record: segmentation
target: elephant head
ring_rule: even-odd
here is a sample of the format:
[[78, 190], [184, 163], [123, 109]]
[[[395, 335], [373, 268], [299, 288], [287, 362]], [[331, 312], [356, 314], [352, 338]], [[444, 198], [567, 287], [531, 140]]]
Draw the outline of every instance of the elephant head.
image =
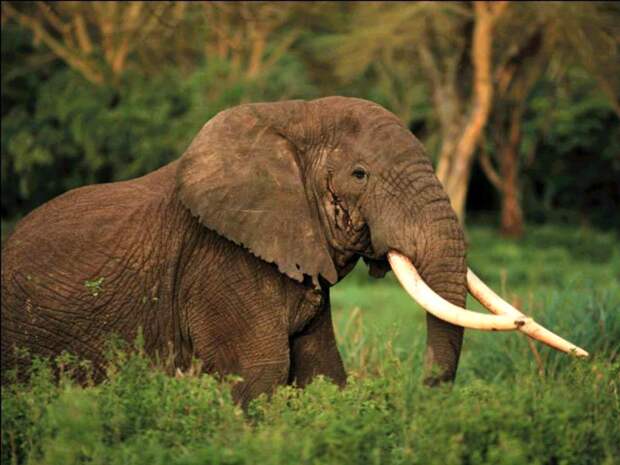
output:
[[[355, 98], [329, 97], [311, 101], [291, 101], [242, 105], [220, 113], [205, 125], [182, 157], [176, 174], [181, 201], [203, 225], [244, 247], [263, 260], [275, 263], [280, 271], [295, 280], [326, 286], [334, 284], [346, 274], [361, 256], [369, 264], [371, 275], [382, 276], [391, 267], [405, 288], [427, 311], [427, 368], [439, 368], [439, 375], [428, 378], [431, 383], [455, 378], [464, 327], [492, 330], [519, 329], [559, 349], [585, 355], [583, 351], [542, 328], [494, 294], [467, 269], [466, 247], [461, 226], [421, 144], [396, 116], [375, 103]], [[482, 315], [464, 309], [468, 287], [471, 293], [496, 315]]]

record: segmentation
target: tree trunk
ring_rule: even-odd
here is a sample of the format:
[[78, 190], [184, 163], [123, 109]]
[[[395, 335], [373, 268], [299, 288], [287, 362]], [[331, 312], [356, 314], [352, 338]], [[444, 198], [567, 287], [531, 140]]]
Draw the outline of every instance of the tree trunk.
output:
[[472, 101], [470, 105], [471, 109], [460, 134], [454, 153], [449, 159], [448, 163], [444, 160], [439, 160], [438, 176], [444, 187], [450, 199], [453, 208], [462, 224], [465, 217], [465, 205], [471, 168], [476, 148], [489, 116], [493, 96], [492, 69], [492, 58], [493, 28], [498, 18], [506, 6], [506, 2], [474, 2], [475, 22], [473, 32], [471, 57], [474, 70]]
[[508, 237], [520, 238], [523, 234], [523, 214], [519, 198], [518, 177], [518, 147], [513, 147], [511, 143], [502, 154], [501, 172], [504, 181], [502, 195], [501, 218], [501, 234]]
[[510, 129], [508, 140], [504, 146], [500, 148], [501, 159], [500, 164], [500, 168], [502, 183], [502, 188], [501, 233], [505, 236], [517, 238], [523, 236], [523, 214], [520, 201], [519, 178], [519, 148], [521, 137], [521, 120], [522, 112], [518, 108], [511, 112]]

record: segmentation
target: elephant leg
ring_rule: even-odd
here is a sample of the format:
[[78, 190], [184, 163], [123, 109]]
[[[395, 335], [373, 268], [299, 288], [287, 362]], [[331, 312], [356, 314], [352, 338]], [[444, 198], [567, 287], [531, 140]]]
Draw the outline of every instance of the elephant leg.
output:
[[302, 332], [291, 337], [291, 365], [289, 379], [289, 383], [294, 383], [301, 388], [310, 383], [315, 376], [324, 375], [342, 387], [346, 382], [346, 375], [341, 357], [338, 350], [332, 323], [330, 304], [327, 301], [322, 311], [309, 324]]
[[263, 393], [270, 394], [275, 390], [277, 386], [286, 384], [289, 374], [289, 366], [290, 362], [288, 358], [283, 360], [267, 361], [249, 366], [243, 366], [238, 370], [238, 374], [243, 380], [234, 385], [232, 391], [233, 399], [246, 409], [250, 401]]
[[286, 384], [289, 376], [290, 356], [288, 335], [284, 326], [279, 329], [266, 320], [261, 320], [259, 324], [253, 324], [247, 327], [254, 334], [249, 334], [238, 327], [232, 328], [228, 325], [217, 326], [213, 334], [206, 330], [195, 332], [192, 339], [193, 351], [195, 356], [203, 362], [203, 371], [221, 376], [233, 375], [242, 378], [233, 384], [232, 391], [233, 399], [245, 409], [251, 400], [264, 393], [271, 394], [277, 386]]

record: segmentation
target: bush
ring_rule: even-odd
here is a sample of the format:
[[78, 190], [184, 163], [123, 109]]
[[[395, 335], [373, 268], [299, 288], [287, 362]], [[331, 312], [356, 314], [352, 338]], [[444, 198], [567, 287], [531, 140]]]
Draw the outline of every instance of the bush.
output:
[[49, 365], [39, 362], [34, 366], [30, 383], [2, 388], [2, 463], [92, 464], [309, 463], [507, 464], [612, 463], [620, 451], [619, 392], [620, 364], [598, 358], [587, 364], [576, 361], [553, 377], [543, 379], [522, 370], [490, 383], [479, 379], [433, 390], [422, 386], [407, 367], [396, 359], [384, 360], [387, 376], [366, 378], [352, 377], [344, 391], [320, 377], [303, 391], [292, 387], [281, 387], [270, 400], [263, 396], [252, 403], [246, 416], [231, 401], [229, 384], [220, 384], [208, 375], [175, 378], [167, 375], [138, 353], [127, 357], [111, 371], [108, 380], [99, 386], [82, 388], [66, 379], [57, 385], [51, 382]]

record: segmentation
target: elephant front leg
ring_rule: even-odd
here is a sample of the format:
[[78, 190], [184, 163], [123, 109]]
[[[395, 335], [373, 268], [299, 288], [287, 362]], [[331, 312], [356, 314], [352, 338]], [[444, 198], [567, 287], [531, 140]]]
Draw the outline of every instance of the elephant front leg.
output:
[[247, 409], [249, 402], [264, 393], [269, 394], [273, 393], [277, 386], [286, 384], [289, 374], [289, 358], [281, 360], [267, 361], [249, 366], [242, 366], [238, 371], [238, 375], [243, 379], [234, 385], [232, 391], [233, 399], [242, 406], [244, 410]]
[[249, 402], [264, 393], [270, 396], [278, 386], [286, 384], [289, 376], [290, 355], [288, 338], [283, 334], [270, 334], [257, 339], [247, 338], [231, 340], [224, 344], [220, 345], [214, 356], [208, 357], [201, 356], [200, 351], [197, 351], [199, 357], [203, 360], [208, 372], [216, 373], [220, 376], [233, 375], [241, 379], [233, 384], [232, 391], [233, 400], [247, 410]]
[[[214, 318], [210, 320], [203, 319], [193, 328], [192, 339], [193, 355], [200, 360], [204, 371], [221, 377], [232, 375], [241, 379], [233, 384], [232, 390], [233, 400], [246, 409], [250, 401], [264, 393], [269, 395], [280, 385], [286, 385], [289, 375], [290, 355], [288, 334], [285, 327], [278, 323], [279, 319], [275, 317], [243, 321], [243, 317], [249, 312], [241, 313], [248, 307], [238, 307], [241, 311], [225, 313], [229, 318]], [[244, 323], [237, 326], [230, 325], [230, 320]], [[223, 311], [217, 315], [224, 315]]]
[[289, 383], [302, 387], [310, 383], [315, 376], [324, 375], [342, 387], [346, 382], [346, 375], [341, 357], [337, 347], [331, 316], [331, 312], [328, 295], [320, 312], [300, 333], [293, 336], [290, 343], [291, 361]]

